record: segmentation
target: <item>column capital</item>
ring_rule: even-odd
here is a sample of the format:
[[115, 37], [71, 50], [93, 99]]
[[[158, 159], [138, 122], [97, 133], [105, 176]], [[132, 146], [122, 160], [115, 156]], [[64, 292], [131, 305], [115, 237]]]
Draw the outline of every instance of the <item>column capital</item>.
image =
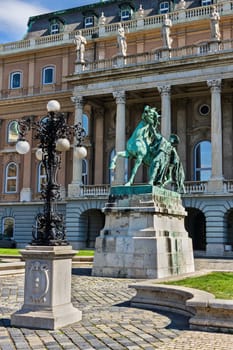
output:
[[118, 103], [125, 104], [126, 100], [125, 102], [125, 91], [115, 91], [114, 93], [113, 91], [113, 96], [116, 100], [117, 105]]
[[207, 84], [209, 88], [210, 86], [211, 90], [215, 91], [219, 91], [220, 93], [221, 89], [221, 81], [223, 80], [219, 79], [215, 79], [211, 80], [207, 80]]
[[171, 90], [171, 85], [158, 85], [157, 88], [160, 94], [170, 94]]
[[71, 99], [73, 103], [74, 103], [76, 108], [81, 108], [82, 110], [84, 102], [83, 96], [79, 95], [81, 96], [72, 96]]

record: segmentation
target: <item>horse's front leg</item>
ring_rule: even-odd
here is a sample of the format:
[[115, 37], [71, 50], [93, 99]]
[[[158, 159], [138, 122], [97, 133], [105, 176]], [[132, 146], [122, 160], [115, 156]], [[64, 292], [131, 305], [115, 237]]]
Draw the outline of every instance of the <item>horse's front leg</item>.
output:
[[116, 162], [118, 157], [126, 158], [130, 157], [129, 156], [127, 151], [119, 151], [121, 152], [117, 152], [115, 156], [113, 158], [110, 164], [109, 168], [110, 170], [114, 170], [116, 166]]
[[137, 157], [135, 163], [134, 167], [133, 167], [129, 181], [124, 185], [126, 186], [130, 186], [133, 182], [138, 169], [142, 162], [143, 158], [144, 157]]

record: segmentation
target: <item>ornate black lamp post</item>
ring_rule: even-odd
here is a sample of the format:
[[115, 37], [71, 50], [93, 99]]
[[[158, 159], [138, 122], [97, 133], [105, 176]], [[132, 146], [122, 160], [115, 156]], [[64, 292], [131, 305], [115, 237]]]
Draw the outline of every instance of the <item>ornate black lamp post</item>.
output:
[[46, 174], [46, 182], [43, 187], [41, 195], [44, 200], [44, 208], [43, 213], [39, 213], [36, 217], [36, 227], [33, 228], [32, 237], [33, 235], [32, 245], [51, 246], [64, 245], [68, 245], [64, 224], [63, 215], [57, 211], [57, 202], [60, 198], [60, 186], [57, 182], [57, 174], [61, 164], [61, 152], [66, 151], [70, 149], [70, 141], [74, 136], [77, 141], [74, 151], [75, 158], [83, 159], [86, 155], [86, 150], [82, 145], [83, 138], [85, 137], [85, 132], [80, 123], [71, 126], [66, 123], [66, 119], [63, 113], [60, 113], [60, 106], [59, 102], [55, 100], [50, 100], [47, 105], [48, 114], [37, 122], [32, 122], [30, 118], [19, 121], [18, 125], [19, 135], [19, 139], [16, 145], [17, 152], [21, 154], [26, 154], [30, 149], [30, 145], [25, 139], [27, 132], [31, 129], [35, 129], [35, 139], [39, 140], [39, 147], [36, 153], [37, 158], [42, 161]]

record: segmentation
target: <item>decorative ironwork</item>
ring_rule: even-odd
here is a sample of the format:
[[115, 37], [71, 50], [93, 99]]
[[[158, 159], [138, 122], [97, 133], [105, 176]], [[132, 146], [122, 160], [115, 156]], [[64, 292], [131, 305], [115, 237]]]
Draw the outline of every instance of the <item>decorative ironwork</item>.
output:
[[57, 211], [57, 201], [60, 200], [60, 186], [57, 181], [57, 176], [61, 163], [61, 151], [69, 149], [69, 140], [75, 137], [77, 141], [76, 147], [81, 147], [85, 135], [85, 131], [82, 127], [81, 123], [72, 126], [68, 125], [64, 114], [59, 112], [49, 111], [47, 115], [37, 122], [32, 121], [30, 118], [18, 121], [19, 138], [18, 143], [24, 141], [26, 144], [25, 137], [30, 128], [35, 130], [35, 139], [39, 140], [39, 148], [41, 151], [41, 160], [46, 172], [46, 181], [42, 188], [41, 196], [44, 201], [44, 208], [43, 213], [39, 213], [36, 217], [36, 225], [33, 229], [32, 233], [33, 239], [31, 243], [33, 245], [68, 245], [64, 223], [64, 219], [63, 215]]

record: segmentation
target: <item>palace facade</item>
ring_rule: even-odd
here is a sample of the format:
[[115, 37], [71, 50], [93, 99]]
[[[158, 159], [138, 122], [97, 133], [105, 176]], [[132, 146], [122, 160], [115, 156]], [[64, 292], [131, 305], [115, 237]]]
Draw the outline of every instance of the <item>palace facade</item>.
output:
[[[115, 153], [125, 149], [126, 142], [138, 123], [145, 105], [156, 107], [161, 113], [161, 132], [167, 139], [172, 132], [180, 136], [178, 151], [186, 172], [185, 186], [186, 192], [182, 194], [183, 203], [187, 211], [186, 228], [192, 238], [196, 255], [211, 256], [233, 256], [233, 62], [233, 2], [204, 0], [174, 2], [170, 0], [145, 0], [125, 1], [111, 0], [51, 13], [29, 18], [27, 34], [23, 40], [0, 45], [0, 211], [1, 233], [3, 239], [13, 238], [19, 247], [24, 247], [31, 239], [32, 227], [35, 223], [35, 216], [42, 208], [40, 197], [41, 186], [45, 178], [45, 172], [35, 154], [38, 146], [33, 138], [33, 131], [29, 131], [27, 139], [31, 145], [31, 151], [23, 156], [18, 154], [15, 147], [18, 137], [17, 122], [26, 116], [36, 121], [46, 115], [46, 105], [49, 100], [58, 100], [69, 123], [82, 122], [87, 134], [85, 141], [87, 159], [73, 161], [73, 148], [62, 155], [62, 166], [59, 175], [62, 199], [59, 203], [59, 209], [65, 216], [68, 239], [75, 249], [86, 247], [94, 247], [95, 239], [104, 224], [104, 215], [101, 210], [107, 201], [110, 184], [125, 184], [132, 168], [132, 161], [119, 160], [115, 173], [109, 170], [109, 163]], [[147, 179], [147, 169], [141, 167], [136, 177], [136, 183], [145, 183]], [[80, 48], [77, 43], [80, 34], [85, 40]]]

